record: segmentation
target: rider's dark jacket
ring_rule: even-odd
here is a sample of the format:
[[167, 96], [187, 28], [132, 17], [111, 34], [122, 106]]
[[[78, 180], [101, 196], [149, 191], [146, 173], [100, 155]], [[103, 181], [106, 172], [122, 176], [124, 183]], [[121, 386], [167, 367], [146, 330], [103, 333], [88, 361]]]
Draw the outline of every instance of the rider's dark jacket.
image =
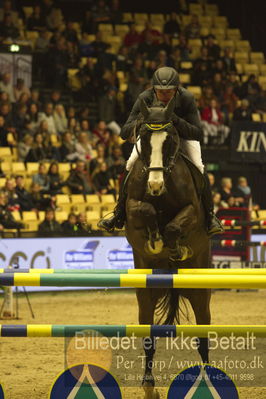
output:
[[[192, 93], [182, 87], [179, 87], [175, 96], [175, 102], [176, 102], [172, 120], [177, 131], [180, 137], [187, 140], [192, 140], [201, 141], [203, 135], [198, 112]], [[137, 120], [140, 118], [140, 102], [143, 98], [149, 108], [154, 103], [156, 96], [153, 88], [149, 88], [139, 95], [126, 122], [121, 130], [120, 136], [124, 139], [130, 138]]]

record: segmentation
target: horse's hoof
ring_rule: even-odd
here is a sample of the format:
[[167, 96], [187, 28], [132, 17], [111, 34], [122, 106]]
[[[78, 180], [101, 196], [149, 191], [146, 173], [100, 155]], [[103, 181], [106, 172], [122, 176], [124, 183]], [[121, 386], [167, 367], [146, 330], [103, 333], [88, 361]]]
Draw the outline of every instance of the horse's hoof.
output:
[[176, 260], [183, 261], [187, 260], [187, 259], [192, 257], [193, 255], [193, 250], [188, 246], [179, 246], [178, 251], [179, 252], [178, 257]]
[[160, 239], [153, 241], [153, 246], [152, 243], [149, 239], [145, 244], [145, 249], [148, 254], [152, 254], [154, 255], [158, 254], [162, 252], [163, 246], [164, 245], [162, 240]]
[[149, 387], [151, 388], [144, 388], [145, 392], [145, 394], [144, 399], [160, 399], [160, 397], [159, 393], [156, 389]]

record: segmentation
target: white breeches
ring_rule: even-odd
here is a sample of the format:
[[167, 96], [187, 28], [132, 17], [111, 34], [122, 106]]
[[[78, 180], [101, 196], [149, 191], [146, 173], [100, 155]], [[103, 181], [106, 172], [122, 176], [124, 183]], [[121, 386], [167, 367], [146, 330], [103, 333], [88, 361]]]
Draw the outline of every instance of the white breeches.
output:
[[[191, 161], [200, 171], [202, 173], [204, 173], [204, 166], [202, 161], [200, 144], [198, 141], [192, 140], [188, 140], [180, 139], [180, 147], [182, 151]], [[138, 155], [135, 145], [134, 147], [126, 165], [126, 170], [129, 171], [131, 170], [134, 164], [138, 157]], [[139, 139], [137, 143], [137, 144], [139, 152], [141, 152], [140, 141]]]

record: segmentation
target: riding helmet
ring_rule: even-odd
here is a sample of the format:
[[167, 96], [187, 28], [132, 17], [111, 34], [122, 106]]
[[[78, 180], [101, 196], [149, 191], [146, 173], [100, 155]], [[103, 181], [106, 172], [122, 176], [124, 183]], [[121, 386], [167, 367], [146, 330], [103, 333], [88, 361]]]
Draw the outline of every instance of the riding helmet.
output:
[[153, 88], [158, 89], [174, 89], [178, 87], [180, 83], [179, 75], [177, 71], [174, 68], [170, 67], [161, 67], [156, 70], [153, 75], [152, 80], [152, 84]]

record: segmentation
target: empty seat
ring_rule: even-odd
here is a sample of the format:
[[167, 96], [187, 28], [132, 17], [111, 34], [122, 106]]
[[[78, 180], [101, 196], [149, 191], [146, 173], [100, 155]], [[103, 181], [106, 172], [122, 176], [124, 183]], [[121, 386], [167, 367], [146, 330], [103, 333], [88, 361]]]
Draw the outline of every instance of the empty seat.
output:
[[188, 61], [182, 61], [180, 64], [180, 68], [183, 69], [187, 70], [192, 69], [193, 65], [192, 62]]
[[158, 24], [159, 25], [163, 25], [165, 23], [165, 19], [164, 14], [150, 14], [150, 19], [151, 23], [152, 23], [156, 25]]
[[12, 157], [12, 152], [10, 147], [0, 147], [0, 161], [5, 160], [11, 161]]
[[228, 25], [227, 17], [223, 16], [214, 16], [213, 19], [213, 25], [216, 27], [220, 27], [220, 28], [222, 27], [226, 29]]
[[126, 12], [124, 13], [123, 14], [123, 18], [122, 16], [123, 22], [129, 22], [133, 21], [133, 17], [132, 13]]
[[26, 164], [27, 171], [27, 175], [31, 176], [32, 175], [38, 172], [39, 164], [38, 162], [30, 162]]
[[235, 66], [236, 64], [236, 69], [238, 74], [242, 74], [243, 72], [243, 67], [241, 63], [236, 63]]
[[65, 211], [69, 213], [71, 209], [71, 204], [69, 195], [65, 194], [58, 194], [56, 197], [56, 204], [60, 209], [61, 211]]
[[12, 169], [12, 173], [16, 175], [24, 175], [22, 176], [26, 175], [27, 171], [24, 163], [22, 162], [12, 162], [11, 167]]
[[251, 52], [250, 55], [250, 59], [251, 63], [256, 63], [257, 65], [264, 64], [265, 59], [264, 58], [264, 54], [261, 52]]
[[134, 13], [134, 19], [136, 24], [145, 24], [145, 22], [147, 22], [149, 18], [148, 19], [148, 14], [144, 13]]
[[91, 211], [99, 211], [101, 206], [100, 197], [98, 195], [94, 194], [88, 194], [85, 196], [85, 200], [87, 205], [87, 209]]
[[208, 27], [210, 28], [213, 24], [213, 17], [211, 16], [206, 15], [202, 16], [204, 15], [199, 15], [199, 21], [201, 25], [201, 26]]
[[257, 122], [261, 122], [261, 115], [258, 113], [252, 113], [252, 121]]
[[116, 35], [120, 36], [122, 38], [128, 33], [129, 29], [128, 25], [124, 25], [119, 24], [115, 25], [115, 31]]
[[243, 66], [245, 74], [258, 74], [259, 72], [259, 70], [258, 65], [254, 64], [244, 64]]
[[200, 31], [200, 35], [204, 37], [204, 36], [208, 36], [210, 33], [210, 28], [208, 27], [201, 27]]
[[260, 74], [262, 75], [266, 75], [266, 64], [261, 64], [263, 65], [259, 65]]
[[6, 178], [0, 178], [0, 189], [4, 187], [6, 183]]
[[199, 99], [202, 93], [201, 87], [199, 86], [188, 86], [187, 89], [193, 94], [196, 99]]
[[215, 4], [205, 4], [205, 14], [209, 16], [217, 16], [219, 14], [219, 10], [217, 5]]
[[1, 169], [6, 175], [10, 175], [12, 171], [11, 167], [11, 163], [7, 161], [3, 161], [5, 162], [1, 162]]
[[226, 30], [224, 28], [220, 27], [221, 28], [211, 28], [211, 32], [215, 37], [217, 40], [224, 39], [226, 35]]
[[232, 51], [235, 47], [235, 42], [233, 40], [227, 39], [221, 39], [223, 40], [219, 40], [219, 44], [222, 49], [226, 48], [230, 48]]
[[239, 51], [235, 52], [235, 61], [238, 63], [248, 63], [249, 57], [248, 53], [242, 51]]
[[226, 33], [227, 37], [227, 39], [236, 40], [240, 40], [241, 38], [241, 34], [239, 29], [227, 29]]
[[73, 194], [70, 196], [72, 207], [71, 205], [71, 209], [75, 211], [76, 212], [84, 212], [86, 209], [87, 205], [85, 201], [84, 195], [82, 194]]
[[191, 82], [191, 78], [190, 74], [180, 73], [179, 75], [181, 84], [189, 84]]
[[202, 40], [200, 39], [189, 39], [189, 41], [188, 42], [191, 47], [201, 47], [202, 45]]
[[259, 76], [258, 79], [258, 81], [263, 90], [266, 90], [266, 76]]
[[55, 213], [55, 217], [58, 222], [61, 223], [67, 220], [68, 218], [68, 212], [64, 211], [58, 211]]
[[113, 32], [113, 26], [112, 24], [108, 24], [100, 23], [98, 26], [98, 30], [101, 32], [107, 32], [111, 34], [112, 36]]
[[200, 15], [203, 14], [203, 8], [201, 4], [194, 3], [190, 3], [189, 6], [189, 13], [192, 14]]
[[235, 47], [237, 51], [245, 51], [249, 52], [250, 50], [250, 44], [248, 40], [236, 40], [235, 43]]

